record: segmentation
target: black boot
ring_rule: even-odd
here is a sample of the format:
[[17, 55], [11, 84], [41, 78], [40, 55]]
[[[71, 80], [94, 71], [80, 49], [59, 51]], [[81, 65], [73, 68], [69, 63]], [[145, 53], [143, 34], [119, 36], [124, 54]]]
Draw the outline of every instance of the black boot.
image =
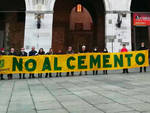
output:
[[140, 72], [142, 72], [142, 67], [140, 67]]
[[144, 67], [144, 72], [146, 72], [146, 67]]
[[61, 72], [59, 74], [60, 77], [62, 77]]
[[34, 74], [32, 74], [32, 78], [35, 78]]
[[69, 76], [69, 72], [67, 72], [66, 76]]
[[52, 77], [52, 75], [53, 74], [49, 73], [49, 77]]
[[93, 75], [95, 75], [95, 71], [93, 71]]
[[0, 74], [1, 80], [4, 80], [3, 75], [4, 74]]
[[56, 77], [58, 77], [58, 71], [56, 74]]
[[82, 72], [80, 72], [79, 76], [83, 75], [82, 74]]
[[85, 71], [85, 75], [87, 75], [87, 71]]
[[45, 78], [48, 78], [48, 73], [46, 73]]
[[98, 75], [98, 71], [96, 69], [96, 75]]
[[71, 75], [74, 76], [74, 72], [71, 72]]
[[21, 72], [19, 75], [19, 79], [21, 79]]
[[26, 79], [25, 74], [23, 74], [23, 79]]

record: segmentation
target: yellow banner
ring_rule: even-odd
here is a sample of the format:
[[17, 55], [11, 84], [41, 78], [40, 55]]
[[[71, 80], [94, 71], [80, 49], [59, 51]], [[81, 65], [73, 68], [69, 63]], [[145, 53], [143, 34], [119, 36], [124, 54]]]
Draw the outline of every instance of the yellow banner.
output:
[[75, 54], [55, 55], [49, 55], [29, 56], [25, 57], [13, 56], [0, 56], [0, 72], [1, 74], [26, 73], [47, 73], [66, 72], [74, 72], [83, 71], [102, 70], [113, 70], [126, 68], [130, 68], [145, 67], [149, 66], [148, 51], [149, 50], [144, 50], [146, 51], [137, 51], [121, 53], [93, 53]]

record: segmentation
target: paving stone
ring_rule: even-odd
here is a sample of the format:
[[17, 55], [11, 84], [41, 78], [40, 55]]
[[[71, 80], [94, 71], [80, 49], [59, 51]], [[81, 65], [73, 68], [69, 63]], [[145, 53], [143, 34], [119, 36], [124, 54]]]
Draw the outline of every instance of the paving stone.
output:
[[[127, 112], [125, 111], [125, 112], [116, 112], [116, 113], [142, 113], [137, 111], [128, 111]], [[143, 113], [143, 112], [142, 112]]]
[[[150, 72], [150, 68], [148, 68], [148, 73], [137, 73], [140, 69], [131, 69], [129, 74], [122, 74], [122, 70], [116, 71], [109, 71], [107, 72], [112, 73], [107, 76], [102, 75], [102, 71], [99, 71], [100, 75], [95, 76], [91, 75], [92, 73], [90, 71], [88, 76], [78, 76], [77, 74], [73, 77], [66, 77], [58, 78], [54, 77], [45, 79], [46, 78], [38, 79], [39, 78], [22, 80], [17, 79], [19, 74], [14, 75], [15, 80], [8, 80], [0, 81], [0, 113], [58, 113], [150, 113]], [[7, 111], [8, 108], [8, 112]]]
[[36, 113], [36, 111], [35, 110], [31, 110], [27, 111], [28, 110], [17, 110], [15, 111], [8, 111], [8, 113]]
[[109, 104], [104, 104], [96, 105], [97, 107], [101, 109], [107, 113], [114, 113], [118, 112], [129, 111], [134, 110], [130, 108], [120, 104], [116, 103], [111, 103]]
[[21, 110], [26, 111], [31, 111], [35, 109], [33, 104], [31, 103], [27, 103], [29, 102], [24, 101], [24, 103], [20, 102], [11, 102], [9, 106], [8, 111], [23, 111]]
[[45, 102], [41, 102], [35, 103], [35, 105], [37, 110], [51, 109], [61, 109], [62, 108], [60, 104], [57, 102], [43, 101]]
[[38, 113], [67, 113], [69, 112], [63, 109], [58, 109], [56, 110], [42, 110], [36, 112]]
[[150, 103], [138, 103], [136, 104], [129, 104], [128, 106], [135, 110], [142, 112], [146, 111], [144, 112], [150, 112]]

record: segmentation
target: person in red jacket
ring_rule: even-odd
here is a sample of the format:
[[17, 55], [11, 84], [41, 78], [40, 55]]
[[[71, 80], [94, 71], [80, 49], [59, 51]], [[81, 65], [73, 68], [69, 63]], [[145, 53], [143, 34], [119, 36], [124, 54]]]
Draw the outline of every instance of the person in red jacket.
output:
[[[121, 52], [128, 52], [128, 51], [125, 44], [123, 44], [123, 49], [122, 47]], [[128, 69], [123, 69], [123, 73], [128, 73]]]

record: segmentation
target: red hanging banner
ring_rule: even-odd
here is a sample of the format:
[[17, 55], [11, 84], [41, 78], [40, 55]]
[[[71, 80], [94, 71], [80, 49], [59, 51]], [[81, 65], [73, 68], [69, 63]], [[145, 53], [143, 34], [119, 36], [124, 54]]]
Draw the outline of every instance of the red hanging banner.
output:
[[150, 26], [150, 13], [134, 13], [133, 16], [133, 25], [136, 26]]

